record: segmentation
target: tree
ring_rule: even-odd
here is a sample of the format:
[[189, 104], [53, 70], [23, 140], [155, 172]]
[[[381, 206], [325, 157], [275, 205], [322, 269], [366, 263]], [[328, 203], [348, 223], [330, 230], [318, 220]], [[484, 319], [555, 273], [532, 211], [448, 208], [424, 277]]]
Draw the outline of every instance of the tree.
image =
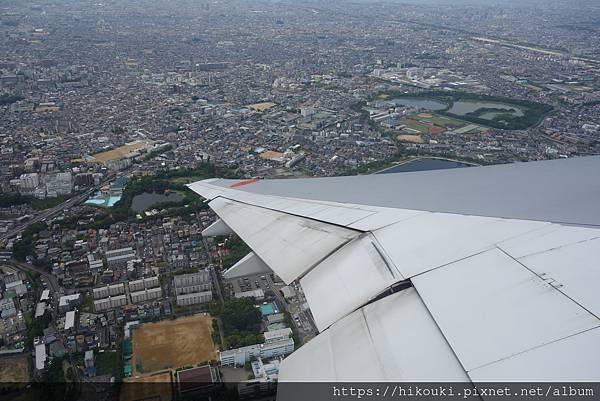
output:
[[8, 207], [17, 205], [26, 204], [31, 202], [31, 198], [22, 195], [18, 193], [10, 192], [0, 194], [0, 207]]
[[245, 298], [238, 299], [227, 300], [223, 306], [221, 314], [221, 317], [225, 331], [228, 332], [237, 330], [240, 331], [245, 331], [258, 332], [262, 319], [262, 315], [258, 308], [254, 307], [253, 299]]
[[3, 105], [7, 105], [24, 99], [22, 96], [16, 95], [15, 95], [4, 94], [0, 95], [0, 106]]

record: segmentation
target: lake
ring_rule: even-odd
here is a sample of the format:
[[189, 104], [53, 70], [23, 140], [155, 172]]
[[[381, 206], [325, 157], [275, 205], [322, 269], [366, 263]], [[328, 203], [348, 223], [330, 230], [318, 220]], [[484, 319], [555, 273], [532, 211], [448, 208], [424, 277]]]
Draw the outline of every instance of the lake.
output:
[[477, 111], [482, 108], [505, 110], [507, 112], [495, 111], [489, 111], [478, 116], [478, 118], [486, 119], [490, 120], [499, 115], [504, 114], [510, 114], [514, 116], [521, 117], [525, 114], [520, 106], [496, 102], [491, 102], [472, 100], [474, 101], [467, 100], [455, 101], [452, 106], [447, 112], [461, 116]]
[[144, 193], [136, 195], [132, 200], [131, 209], [137, 212], [141, 212], [153, 207], [159, 204], [169, 202], [181, 202], [184, 198], [181, 194], [174, 192], [170, 192], [162, 194], [156, 193]]
[[483, 108], [488, 109], [496, 109], [488, 111], [476, 116], [476, 117], [487, 120], [492, 120], [493, 118], [502, 114], [510, 114], [517, 117], [525, 116], [523, 108], [517, 105], [491, 101], [465, 100], [454, 101], [449, 109], [447, 104], [438, 100], [422, 98], [400, 98], [389, 100], [397, 105], [432, 111], [446, 111], [461, 117]]
[[457, 168], [468, 167], [471, 165], [459, 162], [445, 159], [420, 158], [405, 163], [394, 166], [377, 173], [378, 174], [409, 172], [433, 170]]
[[449, 106], [445, 103], [440, 101], [430, 99], [410, 98], [394, 98], [396, 99], [389, 100], [397, 105], [409, 107], [413, 107], [419, 109], [423, 109], [433, 111], [440, 111], [445, 109]]

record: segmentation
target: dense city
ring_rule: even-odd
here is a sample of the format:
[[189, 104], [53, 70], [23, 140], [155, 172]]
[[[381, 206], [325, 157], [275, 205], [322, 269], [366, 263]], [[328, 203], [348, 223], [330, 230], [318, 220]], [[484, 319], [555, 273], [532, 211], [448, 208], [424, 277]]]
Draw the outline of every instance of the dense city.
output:
[[319, 177], [373, 173], [423, 160], [482, 165], [600, 155], [600, 52], [598, 6], [593, 0], [574, 8], [561, 1], [464, 2], [318, 1], [68, 0], [27, 2], [7, 0], [0, 5], [0, 381], [8, 390], [21, 391], [33, 383], [56, 382], [64, 386], [56, 390], [75, 397], [90, 392], [104, 399], [143, 399], [127, 382], [160, 383], [150, 389], [165, 399], [218, 396], [233, 400], [273, 395], [281, 360], [316, 336], [317, 330], [300, 284], [286, 284], [275, 274], [231, 275], [231, 267], [248, 261], [249, 248], [238, 237], [217, 226], [215, 213], [186, 184], [214, 177], [245, 179]]

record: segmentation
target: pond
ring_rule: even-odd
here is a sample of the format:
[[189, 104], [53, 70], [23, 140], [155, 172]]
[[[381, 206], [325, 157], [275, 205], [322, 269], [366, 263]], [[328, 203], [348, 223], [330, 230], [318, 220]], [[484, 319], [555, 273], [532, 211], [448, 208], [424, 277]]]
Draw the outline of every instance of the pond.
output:
[[463, 116], [481, 109], [489, 109], [489, 111], [485, 111], [475, 116], [479, 118], [490, 120], [499, 115], [504, 114], [510, 114], [517, 117], [521, 117], [525, 114], [522, 107], [516, 105], [494, 102], [472, 100], [461, 100], [453, 103], [452, 107], [448, 111], [448, 112], [456, 115]]
[[446, 103], [439, 101], [431, 99], [407, 98], [396, 98], [391, 100], [394, 104], [409, 107], [413, 107], [419, 109], [423, 109], [433, 111], [440, 111], [445, 109], [449, 106]]
[[145, 193], [140, 194], [136, 195], [132, 200], [131, 209], [137, 212], [141, 212], [160, 204], [170, 202], [181, 202], [184, 198], [181, 194], [174, 192], [168, 192], [163, 194], [155, 193]]
[[454, 101], [449, 109], [448, 104], [434, 99], [420, 98], [403, 98], [401, 97], [390, 100], [393, 104], [432, 111], [446, 111], [458, 116], [464, 116], [470, 113], [475, 113], [470, 116], [487, 120], [491, 120], [500, 115], [505, 114], [509, 114], [516, 117], [520, 117], [524, 116], [524, 108], [520, 106], [512, 104], [491, 101], [469, 100], [462, 100]]

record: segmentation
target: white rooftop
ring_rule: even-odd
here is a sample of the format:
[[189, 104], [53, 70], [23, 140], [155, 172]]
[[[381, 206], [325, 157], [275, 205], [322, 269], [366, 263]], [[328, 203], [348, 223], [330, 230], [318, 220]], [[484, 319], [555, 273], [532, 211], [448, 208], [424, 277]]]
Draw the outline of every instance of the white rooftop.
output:
[[59, 306], [65, 306], [69, 305], [69, 302], [77, 300], [80, 298], [80, 294], [78, 293], [75, 294], [60, 296], [59, 301]]
[[74, 327], [75, 325], [76, 312], [74, 311], [68, 311], [65, 316], [65, 321], [64, 330], [68, 330]]
[[37, 370], [42, 370], [45, 368], [45, 364], [47, 357], [45, 344], [39, 344], [35, 346], [35, 366]]

